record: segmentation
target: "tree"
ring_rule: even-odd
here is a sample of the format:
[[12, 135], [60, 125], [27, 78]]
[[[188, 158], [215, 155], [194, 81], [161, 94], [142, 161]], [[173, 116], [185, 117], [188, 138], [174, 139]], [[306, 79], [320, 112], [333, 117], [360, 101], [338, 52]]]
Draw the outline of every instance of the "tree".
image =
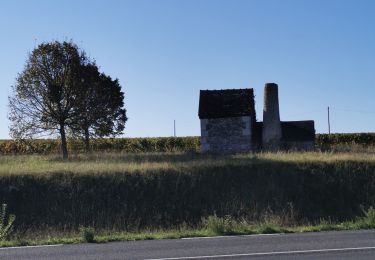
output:
[[124, 95], [118, 80], [99, 72], [97, 65], [88, 59], [83, 51], [79, 50], [77, 46], [71, 42], [56, 42], [40, 44], [30, 55], [26, 63], [25, 69], [19, 74], [13, 87], [13, 96], [9, 97], [9, 105], [10, 109], [9, 118], [11, 120], [10, 133], [13, 138], [20, 139], [27, 137], [31, 138], [43, 135], [59, 134], [61, 139], [61, 148], [64, 159], [68, 158], [67, 139], [67, 133], [77, 136], [83, 136], [86, 144], [86, 150], [89, 150], [89, 141], [92, 136], [100, 137], [117, 135], [123, 132], [127, 118], [124, 106]]
[[77, 46], [71, 42], [65, 42], [61, 43], [56, 41], [51, 43], [44, 43], [39, 45], [29, 56], [24, 70], [17, 77], [15, 86], [13, 88], [14, 95], [9, 98], [9, 105], [10, 109], [9, 118], [11, 120], [10, 133], [12, 137], [19, 138], [40, 136], [44, 134], [59, 134], [61, 139], [61, 147], [64, 159], [68, 158], [67, 142], [66, 137], [66, 128], [75, 125], [78, 117], [77, 113], [79, 91], [80, 73], [82, 62], [86, 60], [83, 53], [80, 53]]
[[73, 130], [72, 132], [81, 136], [84, 138], [86, 151], [90, 151], [90, 137], [96, 137], [115, 136], [121, 134], [125, 128], [125, 124], [127, 120], [126, 111], [124, 108], [124, 94], [121, 89], [118, 79], [112, 80], [112, 78], [103, 73], [99, 73], [98, 68], [95, 63], [89, 63], [81, 66], [80, 76], [81, 78], [81, 86], [80, 91], [81, 95], [81, 99], [76, 108], [78, 117], [76, 121], [78, 125], [72, 126]]

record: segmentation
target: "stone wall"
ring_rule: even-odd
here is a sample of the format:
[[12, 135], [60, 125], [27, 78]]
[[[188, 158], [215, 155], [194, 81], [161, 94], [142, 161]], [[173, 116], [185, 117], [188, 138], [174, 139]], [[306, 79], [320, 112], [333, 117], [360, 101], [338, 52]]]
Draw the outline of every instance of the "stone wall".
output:
[[202, 152], [224, 153], [228, 153], [245, 152], [250, 151], [252, 147], [251, 142], [252, 129], [250, 116], [245, 116], [241, 117], [222, 118], [210, 119], [201, 119], [201, 148]]

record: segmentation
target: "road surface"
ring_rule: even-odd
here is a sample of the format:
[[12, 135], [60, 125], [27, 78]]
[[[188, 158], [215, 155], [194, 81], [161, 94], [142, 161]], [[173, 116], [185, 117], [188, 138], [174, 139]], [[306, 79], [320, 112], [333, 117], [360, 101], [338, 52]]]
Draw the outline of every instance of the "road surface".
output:
[[375, 259], [375, 230], [358, 231], [324, 232], [314, 233], [285, 234], [265, 235], [234, 236], [207, 238], [200, 238], [178, 239], [119, 242], [100, 244], [60, 245], [32, 247], [6, 248], [0, 248], [0, 259], [126, 259], [209, 259], [323, 259]]

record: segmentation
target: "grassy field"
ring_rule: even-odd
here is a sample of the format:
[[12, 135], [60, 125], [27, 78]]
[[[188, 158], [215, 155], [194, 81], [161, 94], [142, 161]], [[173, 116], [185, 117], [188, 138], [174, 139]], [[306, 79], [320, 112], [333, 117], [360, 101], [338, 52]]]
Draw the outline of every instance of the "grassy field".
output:
[[104, 241], [199, 236], [223, 234], [244, 234], [278, 232], [294, 232], [367, 228], [375, 228], [375, 213], [365, 214], [375, 203], [375, 152], [368, 150], [364, 152], [329, 153], [316, 152], [302, 153], [292, 152], [243, 154], [222, 156], [204, 155], [197, 153], [97, 153], [72, 155], [68, 161], [62, 161], [58, 155], [0, 156], [0, 201], [7, 203], [9, 212], [16, 214], [15, 229], [9, 241], [3, 241], [0, 246], [42, 243], [72, 243], [84, 241], [79, 230], [83, 227], [95, 228], [96, 242]]
[[323, 152], [304, 152], [306, 153], [295, 152], [263, 153], [232, 155], [224, 156], [202, 155], [198, 153], [142, 153], [132, 154], [120, 153], [97, 153], [72, 155], [68, 161], [63, 161], [58, 154], [49, 156], [35, 155], [0, 156], [0, 175], [28, 174], [37, 175], [43, 175], [53, 173], [60, 173], [64, 172], [77, 174], [84, 173], [100, 174], [105, 173], [121, 172], [134, 173], [146, 173], [152, 171], [172, 170], [180, 172], [188, 172], [197, 167], [224, 167], [235, 164], [239, 166], [259, 164], [265, 161], [274, 162], [292, 162], [297, 164], [313, 162], [318, 163], [343, 163], [358, 162], [375, 163], [375, 152], [358, 153], [348, 152], [341, 153]]

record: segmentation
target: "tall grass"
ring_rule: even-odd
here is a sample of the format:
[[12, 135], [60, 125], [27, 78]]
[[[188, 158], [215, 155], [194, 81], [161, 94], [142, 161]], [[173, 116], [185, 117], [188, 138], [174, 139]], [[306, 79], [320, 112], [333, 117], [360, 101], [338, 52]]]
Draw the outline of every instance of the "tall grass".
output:
[[322, 218], [338, 221], [354, 218], [361, 213], [360, 204], [367, 208], [375, 205], [375, 159], [373, 154], [329, 153], [263, 153], [220, 156], [191, 153], [148, 153], [144, 154], [108, 153], [96, 153], [85, 155], [75, 155], [66, 163], [57, 156], [0, 156], [0, 200], [8, 203], [10, 211], [17, 215], [16, 229], [23, 230], [53, 227], [68, 230], [76, 230], [81, 226], [132, 231], [148, 228], [161, 228], [178, 226], [184, 223], [196, 226], [203, 218], [216, 215], [220, 219], [228, 215], [236, 219], [242, 218], [262, 221], [271, 225], [276, 219], [261, 219], [265, 212], [270, 212], [274, 215], [282, 216], [292, 206], [295, 221], [316, 221]]
[[[312, 224], [305, 222], [300, 223], [292, 220], [290, 216], [285, 216], [282, 214], [275, 215], [268, 211], [259, 221], [242, 218], [235, 218], [231, 216], [218, 217], [217, 215], [209, 216], [202, 219], [201, 223], [195, 226], [190, 226], [185, 223], [175, 228], [159, 229], [147, 229], [136, 232], [126, 232], [118, 230], [110, 230], [106, 229], [96, 230], [92, 228], [80, 228], [79, 231], [69, 230], [58, 230], [51, 228], [47, 229], [31, 230], [24, 232], [19, 232], [9, 237], [9, 240], [4, 240], [0, 241], [0, 246], [12, 246], [65, 243], [65, 244], [87, 242], [107, 242], [114, 241], [156, 239], [209, 236], [226, 235], [270, 234], [271, 233], [286, 233], [339, 230], [348, 230], [371, 229], [375, 228], [375, 209], [371, 207], [366, 210], [363, 208], [363, 214], [351, 221], [338, 222], [322, 219]], [[289, 221], [284, 222], [285, 218]]]
[[196, 153], [184, 153], [180, 152], [170, 153], [137, 153], [133, 154], [125, 153], [102, 153], [80, 154], [72, 155], [68, 161], [63, 161], [58, 155], [38, 155], [0, 156], [0, 175], [21, 174], [43, 175], [56, 172], [63, 173], [111, 173], [115, 172], [140, 173], [151, 171], [161, 171], [166, 170], [183, 171], [185, 172], [198, 167], [226, 167], [231, 165], [244, 166], [254, 165], [268, 161], [275, 163], [278, 162], [290, 162], [295, 164], [308, 163], [312, 162], [326, 164], [349, 163], [375, 163], [375, 153], [344, 153], [322, 152], [304, 152], [306, 153], [292, 152], [262, 153], [231, 155], [219, 156], [221, 155], [207, 155]]

